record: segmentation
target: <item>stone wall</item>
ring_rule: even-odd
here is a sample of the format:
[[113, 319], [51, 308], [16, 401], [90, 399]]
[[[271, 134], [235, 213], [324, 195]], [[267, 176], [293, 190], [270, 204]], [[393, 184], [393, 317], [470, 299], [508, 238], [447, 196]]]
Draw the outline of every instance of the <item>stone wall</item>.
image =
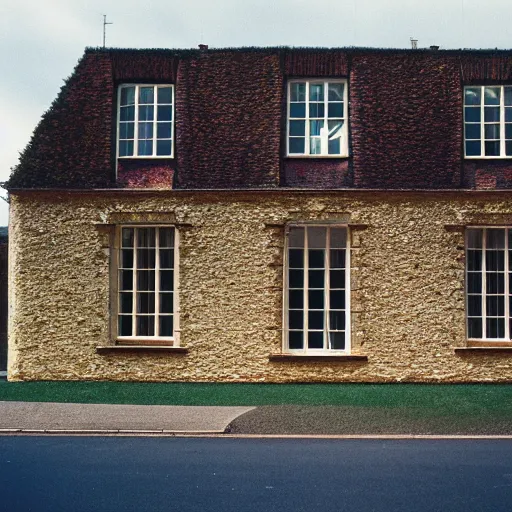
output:
[[[197, 193], [184, 191], [65, 193], [26, 192], [11, 194], [10, 247], [10, 334], [8, 379], [13, 380], [73, 380], [335, 382], [440, 381], [444, 382], [501, 381], [512, 380], [512, 355], [486, 353], [457, 355], [453, 348], [465, 346], [463, 231], [445, 227], [475, 222], [501, 223], [512, 220], [512, 205], [505, 193], [437, 193], [340, 191], [335, 193], [282, 191]], [[365, 229], [351, 230], [352, 353], [368, 355], [368, 362], [269, 362], [269, 355], [282, 352], [282, 259], [285, 222], [293, 220], [329, 220], [342, 219]], [[188, 354], [97, 353], [96, 347], [110, 344], [109, 298], [111, 225], [123, 218], [176, 222], [180, 227], [180, 342]]]

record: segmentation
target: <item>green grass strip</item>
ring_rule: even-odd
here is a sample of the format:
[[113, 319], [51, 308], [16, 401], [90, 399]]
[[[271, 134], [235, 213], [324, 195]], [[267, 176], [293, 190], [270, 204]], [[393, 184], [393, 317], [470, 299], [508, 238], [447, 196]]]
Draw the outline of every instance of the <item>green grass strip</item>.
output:
[[233, 383], [147, 383], [115, 382], [68, 382], [56, 381], [34, 382], [12, 382], [0, 381], [0, 401], [19, 401], [156, 405], [221, 405], [225, 406], [246, 405], [319, 405], [400, 408], [420, 408], [436, 414], [483, 414], [490, 413], [512, 417], [512, 386], [507, 384], [333, 384], [255, 384]]

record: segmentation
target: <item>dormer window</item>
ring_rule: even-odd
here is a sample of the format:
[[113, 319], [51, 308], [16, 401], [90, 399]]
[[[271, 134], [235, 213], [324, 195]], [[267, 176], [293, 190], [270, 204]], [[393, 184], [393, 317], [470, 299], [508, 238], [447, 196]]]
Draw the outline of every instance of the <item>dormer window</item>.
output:
[[348, 156], [347, 103], [347, 80], [321, 80], [317, 79], [307, 80], [291, 80], [288, 84], [288, 112], [287, 157], [343, 157]]
[[173, 121], [174, 93], [174, 85], [123, 84], [119, 87], [118, 98], [118, 109], [117, 154], [118, 158], [173, 158], [174, 125]]

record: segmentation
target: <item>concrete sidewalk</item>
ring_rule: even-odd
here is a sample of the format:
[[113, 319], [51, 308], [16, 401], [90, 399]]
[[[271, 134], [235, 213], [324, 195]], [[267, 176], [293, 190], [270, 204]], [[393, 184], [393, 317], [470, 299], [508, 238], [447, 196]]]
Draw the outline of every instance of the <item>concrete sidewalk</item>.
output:
[[223, 433], [228, 425], [238, 416], [255, 408], [253, 407], [239, 407], [191, 406], [131, 405], [80, 404], [37, 402], [24, 402], [2, 401], [0, 405], [0, 431], [16, 430], [33, 431], [106, 431], [113, 433], [120, 431], [195, 433]]

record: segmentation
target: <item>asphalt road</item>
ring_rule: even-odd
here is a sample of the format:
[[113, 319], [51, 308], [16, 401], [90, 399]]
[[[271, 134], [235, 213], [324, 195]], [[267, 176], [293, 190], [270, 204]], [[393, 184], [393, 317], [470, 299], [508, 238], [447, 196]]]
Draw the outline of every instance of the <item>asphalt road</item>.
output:
[[341, 511], [442, 512], [510, 511], [512, 500], [512, 441], [506, 440], [349, 440], [197, 438], [55, 437], [0, 436], [0, 510], [12, 512], [70, 512], [166, 511], [203, 512]]

